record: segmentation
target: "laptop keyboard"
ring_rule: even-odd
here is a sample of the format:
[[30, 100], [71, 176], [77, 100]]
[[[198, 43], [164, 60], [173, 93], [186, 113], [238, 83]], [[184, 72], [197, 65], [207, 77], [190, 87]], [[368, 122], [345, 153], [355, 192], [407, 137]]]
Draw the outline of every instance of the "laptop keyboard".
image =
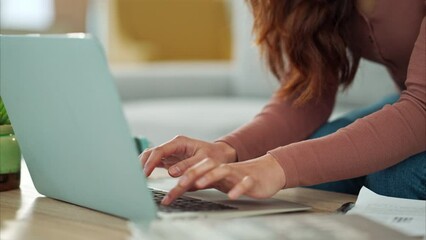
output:
[[237, 208], [221, 204], [193, 198], [184, 196], [177, 198], [174, 202], [167, 206], [161, 205], [161, 201], [166, 194], [166, 192], [155, 189], [150, 189], [152, 193], [154, 200], [157, 205], [159, 210], [165, 212], [179, 212], [190, 211], [194, 212], [199, 211], [211, 211], [230, 210], [237, 209]]

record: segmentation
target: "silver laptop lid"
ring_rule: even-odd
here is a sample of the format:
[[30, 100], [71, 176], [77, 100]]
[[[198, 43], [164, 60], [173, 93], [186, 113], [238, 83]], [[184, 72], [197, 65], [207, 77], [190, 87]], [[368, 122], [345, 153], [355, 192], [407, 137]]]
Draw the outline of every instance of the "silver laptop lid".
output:
[[0, 36], [1, 58], [0, 93], [7, 109], [25, 160], [27, 164], [35, 186], [40, 193], [50, 197], [133, 220], [144, 220], [149, 221], [156, 216], [156, 208], [146, 185], [146, 181], [139, 163], [137, 152], [121, 109], [120, 101], [103, 52], [98, 41], [86, 35], [36, 36], [4, 36]]

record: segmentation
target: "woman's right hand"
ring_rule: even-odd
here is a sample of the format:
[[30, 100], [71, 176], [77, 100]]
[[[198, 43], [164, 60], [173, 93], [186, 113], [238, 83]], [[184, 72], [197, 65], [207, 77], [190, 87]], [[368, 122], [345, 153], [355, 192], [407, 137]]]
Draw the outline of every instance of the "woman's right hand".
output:
[[156, 167], [162, 167], [167, 169], [171, 177], [179, 177], [190, 167], [206, 159], [210, 159], [214, 161], [218, 164], [235, 162], [237, 157], [236, 152], [231, 146], [223, 142], [219, 142], [211, 143], [182, 136], [178, 136], [166, 143], [156, 147], [145, 150], [140, 156], [140, 159], [146, 176], [149, 176]]

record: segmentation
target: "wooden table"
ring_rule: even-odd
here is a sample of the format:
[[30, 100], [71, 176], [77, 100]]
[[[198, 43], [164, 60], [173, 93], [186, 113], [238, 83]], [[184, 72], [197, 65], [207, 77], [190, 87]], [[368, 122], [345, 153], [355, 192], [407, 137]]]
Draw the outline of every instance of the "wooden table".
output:
[[[32, 182], [25, 164], [23, 163], [21, 175], [21, 185], [20, 189], [0, 193], [0, 239], [62, 239], [129, 239], [132, 234], [129, 228], [126, 220], [95, 211], [63, 202], [51, 199], [39, 194], [36, 190]], [[356, 200], [356, 196], [352, 195], [336, 193], [303, 188], [281, 190], [275, 197], [277, 198], [304, 204], [313, 207], [311, 211], [296, 213], [286, 213], [289, 214], [313, 214], [333, 212], [344, 203]], [[156, 171], [153, 178], [165, 177], [165, 172], [160, 170]]]

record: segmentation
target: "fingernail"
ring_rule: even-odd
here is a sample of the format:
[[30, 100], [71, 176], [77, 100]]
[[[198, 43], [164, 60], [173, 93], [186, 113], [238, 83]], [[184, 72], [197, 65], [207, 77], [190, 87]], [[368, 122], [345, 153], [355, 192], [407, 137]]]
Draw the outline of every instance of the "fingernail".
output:
[[176, 175], [180, 174], [181, 171], [180, 171], [179, 167], [175, 166], [174, 166], [170, 168], [169, 171], [171, 175]]
[[188, 177], [184, 175], [185, 176], [182, 176], [179, 180], [179, 185], [183, 186], [184, 187], [189, 183], [189, 179]]
[[201, 187], [204, 187], [206, 185], [207, 181], [208, 180], [204, 177], [203, 177], [199, 179], [196, 184]]

